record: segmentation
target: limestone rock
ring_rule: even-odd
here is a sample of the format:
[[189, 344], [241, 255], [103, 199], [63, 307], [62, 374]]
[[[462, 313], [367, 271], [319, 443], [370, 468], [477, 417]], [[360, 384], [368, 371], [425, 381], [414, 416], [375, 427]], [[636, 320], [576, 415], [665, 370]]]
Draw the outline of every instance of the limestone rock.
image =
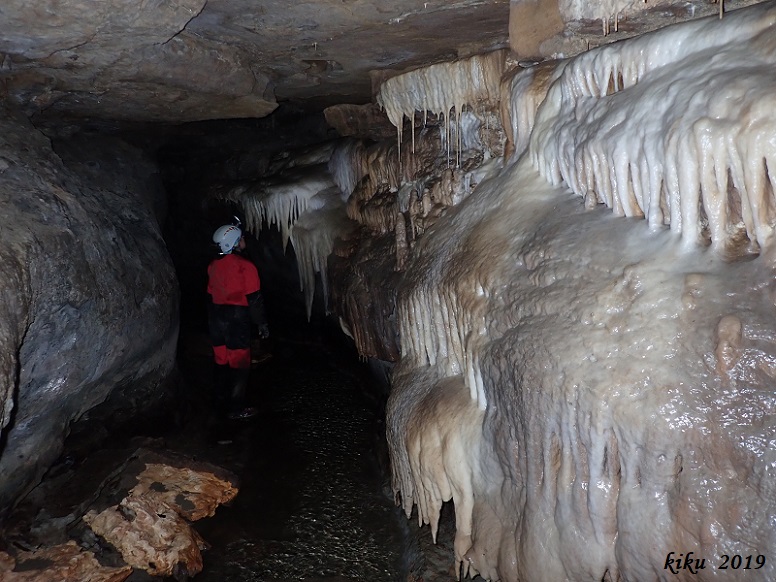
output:
[[[265, 117], [277, 107], [276, 99], [315, 102], [318, 109], [340, 102], [365, 103], [370, 97], [369, 70], [394, 66], [418, 66], [429, 58], [437, 59], [458, 48], [507, 43], [508, 0], [464, 1], [452, 5], [441, 0], [427, 2], [374, 0], [325, 0], [306, 5], [275, 0], [258, 4], [249, 0], [218, 2], [192, 0], [170, 3], [145, 1], [107, 0], [96, 6], [82, 0], [49, 1], [33, 5], [23, 0], [7, 0], [0, 15], [0, 72], [9, 96], [29, 113], [48, 119], [63, 117], [157, 121], [175, 123], [206, 119]], [[429, 32], [444, 28], [445, 36]]]
[[377, 105], [371, 103], [364, 105], [343, 104], [327, 107], [324, 112], [327, 123], [336, 129], [339, 134], [344, 137], [356, 137], [362, 139], [371, 139], [377, 141], [394, 137], [396, 129]]
[[[511, 162], [458, 205], [447, 209], [418, 242], [399, 286], [396, 308], [401, 348], [386, 412], [395, 493], [408, 514], [417, 508], [418, 522], [435, 526], [441, 503], [451, 498], [456, 506], [456, 566], [496, 581], [649, 580], [662, 577], [672, 556], [695, 554], [708, 560], [698, 579], [715, 579], [727, 553], [758, 562], [752, 579], [772, 580], [776, 569], [766, 558], [776, 547], [772, 525], [776, 423], [773, 409], [776, 348], [772, 287], [775, 275], [773, 230], [774, 88], [776, 4], [769, 2], [719, 17], [707, 18], [590, 51], [558, 65], [558, 73], [542, 80], [543, 71], [514, 76], [504, 97], [512, 106], [515, 152]], [[593, 168], [610, 147], [612, 162]], [[668, 180], [648, 169], [674, 172]], [[681, 108], [692, 102], [692, 116]]]
[[131, 491], [129, 495], [170, 507], [188, 521], [194, 521], [214, 515], [218, 506], [230, 502], [238, 493], [236, 486], [228, 479], [220, 478], [213, 473], [188, 467], [175, 467], [165, 464], [148, 464], [146, 470], [138, 476], [139, 483]]
[[90, 512], [85, 515], [84, 519], [94, 531], [114, 546], [121, 554], [124, 560], [132, 567], [145, 570], [153, 576], [194, 575], [200, 572], [203, 566], [201, 550], [206, 547], [205, 542], [172, 507], [157, 499], [148, 499], [129, 496], [116, 506], [100, 513]]
[[4, 298], [0, 305], [0, 391], [4, 447], [0, 459], [0, 507], [6, 507], [40, 478], [48, 465], [56, 459], [71, 422], [100, 405], [129, 412], [148, 409], [165, 396], [161, 383], [173, 366], [177, 334], [177, 284], [173, 267], [159, 229], [164, 211], [158, 171], [139, 151], [118, 140], [91, 136], [78, 140], [63, 140], [52, 143], [21, 117], [3, 110], [0, 155], [7, 163], [0, 186], [0, 207], [4, 225], [0, 232], [0, 291]]
[[[114, 477], [111, 481], [124, 483], [135, 478], [137, 483], [120, 502], [101, 511], [91, 509], [83, 518], [93, 531], [115, 547], [130, 566], [148, 571], [153, 576], [192, 576], [202, 570], [202, 550], [208, 546], [189, 523], [213, 515], [220, 505], [230, 502], [238, 494], [237, 477], [220, 468], [175, 454], [150, 451], [140, 449], [121, 471], [121, 479]], [[138, 473], [138, 465], [144, 465], [144, 469]]]
[[5, 552], [0, 552], [0, 579], [4, 582], [65, 582], [121, 582], [127, 579], [132, 572], [131, 566], [115, 567], [108, 567], [100, 565], [93, 553], [81, 550], [75, 542], [71, 541], [61, 545], [29, 552], [21, 552], [15, 559]]

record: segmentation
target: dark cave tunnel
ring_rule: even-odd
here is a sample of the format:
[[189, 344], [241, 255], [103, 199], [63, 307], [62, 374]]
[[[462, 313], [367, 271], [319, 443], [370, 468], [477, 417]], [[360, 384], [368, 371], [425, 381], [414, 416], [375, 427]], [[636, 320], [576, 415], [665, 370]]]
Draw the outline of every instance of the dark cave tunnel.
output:
[[[646, 3], [475, 1], [423, 3], [345, 0], [305, 3], [180, 0], [173, 2], [6, 1], [0, 9], [0, 193], [3, 226], [0, 253], [0, 493], [0, 582], [291, 582], [451, 582], [455, 580], [630, 580], [722, 578], [776, 580], [773, 469], [776, 465], [776, 117], [776, 3], [769, 1]], [[213, 231], [237, 217], [247, 226], [245, 255], [259, 268], [270, 336], [250, 341], [249, 418], [217, 418], [218, 375], [209, 335], [206, 269], [215, 255]], [[257, 230], [257, 216], [294, 217], [293, 245], [272, 225]]]
[[[391, 364], [359, 357], [352, 340], [343, 333], [335, 315], [324, 304], [320, 274], [317, 278], [311, 314], [307, 315], [292, 243], [284, 246], [278, 227], [266, 225], [257, 238], [243, 223], [246, 245], [244, 254], [258, 267], [271, 337], [253, 342], [261, 362], [250, 372], [249, 399], [260, 411], [258, 419], [232, 425], [226, 455], [242, 453], [243, 489], [234, 502], [201, 527], [204, 536], [221, 541], [198, 580], [305, 579], [405, 580], [417, 559], [405, 519], [393, 504], [384, 429], [384, 418]], [[172, 139], [157, 152], [170, 203], [165, 235], [181, 287], [181, 326], [178, 359], [184, 382], [207, 393], [200, 380], [208, 375], [196, 367], [205, 364], [206, 308], [206, 266], [216, 255], [210, 236], [218, 226], [246, 218], [238, 205], [209, 197], [207, 193], [261, 177], [273, 156], [286, 155], [289, 150], [312, 147], [336, 137], [320, 114], [289, 114], [282, 110], [266, 120], [248, 122], [248, 131], [240, 123], [206, 124], [204, 140]], [[241, 516], [263, 514], [267, 522], [259, 525]], [[267, 471], [277, 475], [273, 480], [263, 475]], [[254, 560], [258, 550], [263, 559]]]
[[[146, 151], [157, 163], [167, 192], [164, 237], [179, 281], [180, 313], [177, 365], [160, 408], [142, 418], [101, 411], [101, 406], [72, 425], [61, 456], [30, 496], [20, 502], [8, 521], [9, 543], [27, 549], [49, 520], [73, 515], [74, 506], [85, 507], [83, 497], [115, 502], [123, 489], [105, 477], [120, 459], [137, 455], [137, 450], [165, 450], [226, 469], [239, 478], [240, 491], [235, 500], [195, 526], [208, 544], [197, 580], [403, 580], [420, 565], [419, 543], [393, 500], [384, 430], [384, 417], [391, 363], [361, 358], [323, 302], [319, 277], [312, 312], [308, 320], [292, 245], [284, 249], [278, 228], [264, 228], [258, 238], [244, 228], [247, 246], [244, 253], [258, 267], [271, 335], [268, 339], [253, 341], [253, 350], [259, 352], [248, 383], [248, 399], [260, 412], [254, 420], [233, 422], [228, 428], [229, 439], [217, 442], [210, 430], [213, 361], [207, 334], [206, 268], [217, 254], [210, 238], [216, 227], [243, 217], [239, 206], [213, 198], [212, 192], [238, 182], [259, 179], [273, 156], [295, 148], [314, 146], [335, 137], [321, 115], [281, 109], [268, 119], [203, 122], [175, 128], [123, 129], [113, 134]], [[120, 555], [89, 531], [82, 520], [76, 518], [64, 528], [51, 528], [94, 550], [104, 564], [120, 565]], [[137, 581], [163, 579], [136, 568], [127, 580]], [[189, 573], [179, 568], [171, 579], [189, 579]]]

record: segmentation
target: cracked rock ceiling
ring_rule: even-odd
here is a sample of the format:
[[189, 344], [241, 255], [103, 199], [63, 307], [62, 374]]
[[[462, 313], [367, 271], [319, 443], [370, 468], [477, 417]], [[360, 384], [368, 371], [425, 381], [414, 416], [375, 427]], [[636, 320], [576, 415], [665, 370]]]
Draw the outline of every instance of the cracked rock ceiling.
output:
[[[374, 82], [398, 71], [511, 45], [521, 57], [572, 54], [601, 41], [601, 23], [595, 16], [604, 9], [594, 2], [539, 0], [523, 3], [500, 0], [421, 1], [407, 0], [320, 0], [308, 2], [233, 0], [4, 0], [0, 6], [0, 76], [4, 98], [16, 103], [38, 122], [63, 119], [177, 123], [203, 120], [265, 117], [282, 102], [313, 111], [338, 103], [365, 103], [371, 100]], [[633, 35], [657, 26], [715, 10], [709, 3], [640, 3], [620, 25], [619, 34]], [[654, 18], [642, 19], [650, 10]], [[606, 42], [619, 37], [611, 33]]]
[[318, 109], [334, 103], [364, 103], [371, 99], [370, 71], [411, 67], [507, 44], [509, 0], [426, 1], [326, 0], [311, 2], [224, 0], [5, 0], [0, 7], [0, 73], [6, 95], [33, 116], [110, 119], [175, 123], [211, 119], [265, 117], [284, 101]]

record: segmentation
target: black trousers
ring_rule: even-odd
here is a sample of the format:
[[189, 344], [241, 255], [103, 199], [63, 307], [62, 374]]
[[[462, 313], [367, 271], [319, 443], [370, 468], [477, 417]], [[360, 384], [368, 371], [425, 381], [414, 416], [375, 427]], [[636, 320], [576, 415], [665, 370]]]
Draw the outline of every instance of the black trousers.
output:
[[214, 353], [215, 363], [219, 365], [227, 365], [232, 368], [250, 368], [250, 342], [251, 320], [249, 306], [225, 305], [210, 304], [208, 317], [210, 337]]

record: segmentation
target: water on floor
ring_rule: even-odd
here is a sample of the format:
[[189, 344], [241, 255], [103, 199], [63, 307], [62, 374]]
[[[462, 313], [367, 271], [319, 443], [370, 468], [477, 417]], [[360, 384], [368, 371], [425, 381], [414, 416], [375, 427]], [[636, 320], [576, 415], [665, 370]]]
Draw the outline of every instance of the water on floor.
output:
[[[204, 570], [193, 579], [203, 582], [359, 581], [378, 582], [418, 580], [414, 574], [420, 563], [417, 530], [393, 503], [383, 428], [384, 389], [378, 388], [354, 355], [323, 345], [279, 341], [265, 348], [266, 359], [251, 371], [249, 398], [260, 414], [248, 421], [233, 421], [226, 432], [232, 444], [217, 444], [225, 431], [212, 432], [209, 393], [212, 374], [212, 361], [206, 339], [184, 338], [179, 357], [180, 389], [172, 409], [176, 423], [134, 421], [132, 434], [115, 434], [107, 422], [93, 419], [72, 431], [62, 458], [43, 482], [19, 507], [4, 543], [28, 550], [73, 539], [83, 548], [94, 551], [105, 565], [120, 564], [121, 556], [93, 534], [79, 517], [100, 504], [116, 504], [127, 492], [114, 485], [115, 470], [140, 449], [165, 450], [222, 467], [238, 476], [241, 491], [229, 506], [219, 508], [214, 516], [193, 523], [209, 547], [203, 552]], [[128, 580], [134, 582], [160, 580], [136, 569]]]
[[230, 507], [220, 508], [214, 517], [197, 523], [197, 529], [212, 547], [205, 554], [205, 569], [196, 580], [207, 581], [299, 580], [314, 579], [388, 581], [408, 579], [408, 524], [393, 503], [383, 462], [382, 423], [379, 401], [369, 397], [361, 376], [353, 370], [334, 365], [331, 355], [312, 348], [286, 349], [252, 371], [249, 397], [261, 413], [250, 421], [233, 424], [233, 445], [210, 444], [206, 450], [209, 460], [236, 472], [241, 480], [241, 491]]

